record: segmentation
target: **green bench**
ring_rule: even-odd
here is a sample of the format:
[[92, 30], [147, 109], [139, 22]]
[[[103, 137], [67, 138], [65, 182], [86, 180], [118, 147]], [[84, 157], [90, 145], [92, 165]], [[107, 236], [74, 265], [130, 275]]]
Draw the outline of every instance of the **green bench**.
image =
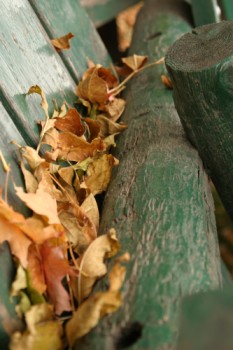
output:
[[[161, 83], [161, 74], [167, 74], [164, 65], [150, 68], [137, 76], [129, 85], [125, 97], [128, 104], [122, 120], [130, 126], [119, 138], [115, 153], [120, 160], [120, 165], [114, 174], [105, 198], [100, 233], [111, 227], [115, 227], [123, 249], [130, 252], [132, 261], [128, 264], [126, 281], [123, 288], [124, 302], [122, 308], [115, 315], [105, 318], [98, 327], [76, 344], [76, 349], [123, 349], [130, 345], [134, 349], [174, 349], [179, 338], [181, 345], [188, 332], [179, 332], [179, 317], [183, 297], [232, 284], [226, 272], [221, 266], [214, 213], [214, 207], [208, 179], [197, 151], [189, 142], [183, 130], [173, 102], [172, 92]], [[44, 117], [37, 96], [26, 96], [29, 87], [36, 84], [42, 87], [50, 103], [54, 97], [60, 105], [64, 99], [72, 106], [76, 100], [75, 86], [87, 67], [87, 57], [107, 67], [112, 61], [83, 7], [75, 0], [60, 1], [54, 0], [28, 0], [6, 1], [0, 0], [1, 6], [1, 81], [1, 113], [0, 124], [1, 130], [0, 147], [6, 160], [10, 163], [16, 184], [23, 186], [15, 147], [10, 143], [13, 139], [19, 144], [35, 145], [38, 137], [38, 128], [35, 121]], [[130, 52], [149, 56], [150, 62], [164, 56], [171, 45], [182, 35], [191, 30], [190, 8], [182, 1], [169, 0], [163, 1], [147, 0], [137, 20], [133, 41]], [[8, 245], [4, 242], [0, 248], [0, 344], [2, 349], [7, 349], [9, 333], [21, 327], [9, 298], [10, 285], [15, 273]], [[119, 11], [137, 1], [109, 1], [104, 2], [80, 1], [97, 24], [107, 22]], [[49, 40], [72, 31], [75, 35], [70, 50], [57, 53]], [[9, 203], [21, 212], [26, 211], [14, 195], [13, 187], [9, 186]], [[5, 174], [0, 166], [1, 187], [5, 185]], [[185, 320], [192, 320], [192, 312], [187, 310]], [[226, 10], [230, 2], [222, 1]]]

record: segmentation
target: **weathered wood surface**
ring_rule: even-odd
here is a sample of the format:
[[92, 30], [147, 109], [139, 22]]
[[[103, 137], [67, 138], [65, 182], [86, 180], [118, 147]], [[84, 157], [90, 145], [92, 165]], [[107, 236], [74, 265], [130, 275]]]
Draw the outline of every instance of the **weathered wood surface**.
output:
[[233, 158], [233, 141], [232, 100], [233, 58], [232, 54], [233, 46], [233, 22], [222, 21], [221, 23], [204, 26], [194, 30], [192, 34], [191, 33], [184, 36], [171, 47], [166, 58], [166, 63], [174, 85], [174, 98], [176, 107], [182, 122], [188, 135], [197, 148], [224, 204], [231, 218], [233, 218], [233, 184], [232, 180]]
[[8, 1], [0, 0], [1, 11], [0, 15], [1, 21], [0, 36], [1, 42], [0, 59], [1, 57], [0, 76], [1, 74], [0, 96], [4, 106], [20, 132], [28, 143], [35, 144], [37, 139], [38, 129], [34, 119], [40, 119], [45, 117], [39, 103], [41, 97], [37, 96], [25, 96], [30, 86], [37, 84], [43, 88], [52, 106], [52, 98], [56, 98], [59, 105], [66, 99], [68, 103], [73, 103], [75, 99], [75, 85], [60, 57], [52, 46], [48, 37], [36, 15], [27, 0], [20, 0]]
[[93, 21], [97, 27], [111, 20], [121, 11], [125, 10], [126, 8], [131, 6], [140, 1], [138, 0], [85, 0], [79, 0], [79, 3], [83, 6], [84, 6], [88, 13], [90, 17]]
[[50, 0], [51, 1], [43, 0], [29, 0], [42, 23], [50, 39], [56, 38], [68, 33], [71, 32], [75, 35], [71, 42], [71, 46], [69, 50], [65, 50], [60, 52], [61, 57], [74, 80], [77, 82], [82, 76], [83, 72], [87, 69], [87, 58], [92, 59], [95, 63], [99, 63], [105, 66], [108, 66], [110, 62], [110, 57], [93, 24], [90, 20], [85, 10], [79, 4], [77, 0], [68, 0], [64, 1]]
[[221, 349], [228, 350], [233, 350], [233, 339], [232, 335], [233, 323], [233, 298], [232, 300], [233, 288], [227, 288], [221, 291], [215, 291], [204, 293], [189, 297], [183, 301], [181, 309], [180, 330], [181, 330], [178, 343], [177, 350], [217, 350]]
[[219, 12], [217, 0], [191, 0], [192, 10], [195, 26], [198, 26], [212, 23], [219, 22], [220, 20], [220, 14]]
[[[116, 154], [120, 159], [120, 164], [106, 195], [100, 232], [104, 232], [111, 227], [115, 227], [122, 246], [122, 251], [129, 251], [132, 259], [128, 266], [126, 281], [124, 287], [124, 304], [120, 311], [104, 320], [101, 325], [82, 341], [77, 343], [76, 349], [106, 349], [111, 350], [122, 349], [131, 343], [133, 349], [175, 349], [178, 329], [178, 313], [181, 300], [183, 296], [218, 287], [222, 284], [219, 260], [219, 251], [217, 239], [212, 197], [208, 184], [208, 180], [197, 152], [187, 140], [173, 104], [172, 92], [163, 86], [159, 77], [164, 71], [164, 67], [158, 66], [144, 71], [132, 81], [126, 93], [127, 106], [123, 119], [130, 126], [119, 138]], [[161, 58], [174, 41], [190, 28], [186, 21], [176, 14], [182, 5], [176, 1], [147, 1], [137, 21], [132, 47], [130, 53], [148, 54], [151, 61]]]

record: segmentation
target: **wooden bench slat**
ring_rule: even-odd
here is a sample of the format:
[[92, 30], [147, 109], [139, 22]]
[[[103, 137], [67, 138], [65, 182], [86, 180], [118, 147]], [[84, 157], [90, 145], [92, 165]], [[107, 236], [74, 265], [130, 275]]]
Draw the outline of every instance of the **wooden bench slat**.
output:
[[103, 1], [99, 0], [79, 0], [80, 4], [85, 7], [90, 17], [93, 21], [97, 27], [111, 20], [121, 11], [125, 10], [126, 8], [131, 6], [139, 2], [139, 0], [107, 0]]
[[109, 55], [93, 24], [90, 20], [85, 10], [79, 4], [76, 0], [56, 1], [58, 0], [29, 0], [42, 23], [46, 31], [51, 39], [62, 36], [71, 31], [75, 36], [72, 40], [70, 49], [62, 51], [60, 54], [74, 80], [78, 81], [87, 67], [87, 57], [94, 61], [95, 63], [99, 63], [105, 66], [108, 66], [111, 60]]
[[[120, 158], [120, 163], [107, 192], [100, 229], [104, 233], [111, 227], [115, 227], [121, 243], [122, 251], [129, 251], [132, 260], [127, 267], [127, 275], [124, 287], [124, 302], [122, 308], [114, 316], [108, 317], [82, 342], [77, 342], [76, 349], [121, 349], [128, 342], [131, 334], [132, 349], [174, 349], [177, 339], [180, 302], [184, 296], [222, 286], [219, 251], [212, 196], [207, 177], [197, 151], [188, 142], [174, 106], [172, 94], [161, 82], [161, 74], [165, 72], [164, 67], [158, 66], [144, 71], [132, 81], [126, 92], [127, 105], [123, 120], [130, 126], [119, 138], [116, 155]], [[148, 54], [151, 60], [161, 58], [173, 42], [181, 35], [191, 29], [179, 13], [181, 2], [171, 1], [164, 2], [152, 0], [147, 1], [137, 21], [130, 53]], [[139, 324], [143, 328], [141, 338], [139, 332], [134, 332]]]
[[1, 10], [0, 16], [1, 20], [0, 38], [2, 43], [0, 52], [1, 60], [0, 72], [1, 78], [0, 93], [4, 106], [10, 114], [18, 129], [30, 142], [35, 144], [38, 132], [35, 119], [45, 118], [43, 112], [39, 104], [40, 96], [24, 96], [30, 86], [37, 84], [42, 88], [47, 95], [50, 102], [54, 97], [60, 105], [65, 98], [69, 104], [76, 100], [75, 93], [75, 85], [61, 59], [51, 44], [41, 24], [27, 0], [8, 1], [0, 0]]

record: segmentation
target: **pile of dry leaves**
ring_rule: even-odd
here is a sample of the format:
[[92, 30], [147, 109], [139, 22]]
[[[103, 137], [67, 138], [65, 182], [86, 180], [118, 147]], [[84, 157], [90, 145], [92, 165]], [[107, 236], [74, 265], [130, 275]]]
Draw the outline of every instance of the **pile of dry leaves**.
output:
[[[118, 160], [109, 153], [110, 146], [115, 146], [115, 136], [128, 127], [123, 123], [118, 121], [125, 107], [125, 101], [117, 96], [130, 78], [145, 67], [146, 57], [135, 55], [124, 59], [124, 73], [128, 75], [121, 84], [111, 70], [89, 62], [89, 67], [77, 87], [78, 102], [85, 107], [86, 116], [82, 116], [75, 108], [70, 108], [64, 103], [60, 109], [56, 108], [50, 118], [46, 96], [38, 85], [29, 89], [28, 94], [36, 93], [41, 95], [41, 105], [45, 114], [45, 120], [40, 122], [41, 132], [37, 150], [27, 146], [19, 146], [22, 172], [24, 176], [26, 192], [20, 187], [15, 186], [15, 193], [33, 213], [27, 218], [10, 207], [5, 200], [0, 199], [0, 243], [7, 240], [17, 265], [17, 273], [12, 286], [12, 296], [18, 296], [17, 314], [25, 320], [26, 329], [23, 333], [17, 332], [12, 336], [10, 350], [31, 349], [61, 349], [67, 346], [72, 347], [77, 339], [88, 333], [98, 322], [100, 318], [118, 309], [122, 303], [120, 290], [125, 276], [125, 267], [121, 264], [129, 260], [129, 254], [126, 253], [116, 259], [109, 274], [109, 290], [90, 295], [96, 280], [108, 273], [104, 261], [116, 255], [119, 250], [119, 243], [114, 228], [104, 234], [99, 231], [99, 212], [95, 196], [105, 191], [109, 183], [113, 167], [118, 164]], [[4, 164], [5, 170], [9, 171], [8, 165]]]

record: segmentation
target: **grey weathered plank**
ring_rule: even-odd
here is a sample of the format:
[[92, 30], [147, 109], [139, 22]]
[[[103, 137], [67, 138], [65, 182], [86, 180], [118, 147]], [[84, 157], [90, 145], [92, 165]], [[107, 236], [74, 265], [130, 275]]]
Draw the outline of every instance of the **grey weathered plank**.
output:
[[71, 49], [62, 51], [60, 54], [74, 80], [78, 81], [87, 67], [87, 57], [94, 61], [95, 63], [99, 63], [105, 66], [108, 66], [110, 62], [110, 57], [102, 41], [85, 11], [82, 6], [80, 6], [77, 0], [70, 0], [62, 1], [52, 0], [48, 1], [44, 0], [29, 0], [41, 21], [46, 31], [51, 39], [62, 36], [71, 31], [75, 36], [71, 42]]
[[96, 25], [97, 26], [99, 26], [109, 21], [115, 17], [119, 12], [125, 10], [126, 8], [131, 6], [140, 1], [138, 0], [85, 0], [79, 0], [80, 4], [85, 7], [89, 15]]
[[51, 44], [41, 24], [27, 0], [8, 1], [0, 0], [1, 11], [0, 14], [1, 23], [0, 34], [1, 45], [0, 56], [1, 61], [0, 72], [1, 77], [0, 94], [2, 102], [19, 130], [28, 142], [35, 144], [38, 132], [34, 119], [39, 119], [44, 115], [39, 105], [39, 97], [35, 96], [24, 96], [30, 86], [37, 84], [43, 88], [49, 99], [56, 98], [59, 104], [65, 99], [71, 104], [76, 98], [74, 93], [75, 85], [61, 59]]
[[[100, 230], [104, 232], [111, 227], [115, 227], [122, 246], [122, 251], [129, 251], [131, 256], [124, 288], [124, 303], [121, 310], [113, 316], [106, 318], [96, 330], [82, 342], [77, 343], [77, 349], [123, 349], [128, 342], [135, 343], [132, 349], [174, 349], [177, 339], [180, 302], [184, 296], [221, 286], [222, 282], [218, 245], [212, 198], [208, 180], [197, 152], [187, 140], [174, 106], [171, 91], [165, 88], [161, 82], [160, 75], [165, 72], [163, 66], [151, 68], [143, 72], [132, 81], [125, 95], [128, 104], [123, 119], [130, 127], [119, 137], [116, 155], [120, 158], [120, 163], [107, 192]], [[170, 1], [163, 2], [151, 0], [146, 2], [145, 6], [138, 18], [130, 53], [149, 54], [150, 60], [162, 58], [169, 46], [181, 35], [190, 29], [182, 14], [182, 2]], [[143, 330], [140, 338], [140, 326]]]
[[[26, 214], [27, 212], [22, 202], [15, 194], [13, 186], [13, 182], [18, 186], [24, 186], [23, 178], [21, 171], [19, 167], [19, 160], [17, 147], [10, 143], [14, 141], [20, 145], [25, 145], [25, 142], [6, 110], [4, 108], [0, 101], [0, 128], [1, 132], [0, 143], [0, 149], [6, 161], [10, 166], [11, 169], [9, 179], [9, 184], [7, 189], [8, 199], [9, 204], [13, 206], [14, 209]], [[0, 164], [0, 186], [3, 190], [3, 199], [5, 196], [5, 192], [6, 190], [5, 185], [6, 175], [3, 169], [2, 164]]]

